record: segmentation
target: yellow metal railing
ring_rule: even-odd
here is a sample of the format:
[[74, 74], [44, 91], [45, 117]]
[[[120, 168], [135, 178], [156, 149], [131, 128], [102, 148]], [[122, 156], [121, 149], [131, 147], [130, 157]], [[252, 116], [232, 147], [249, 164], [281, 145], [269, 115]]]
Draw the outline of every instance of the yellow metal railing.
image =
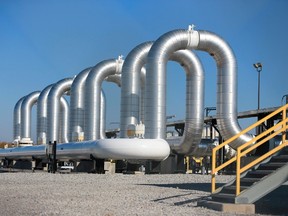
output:
[[[221, 170], [236, 161], [236, 190], [235, 194], [238, 195], [240, 194], [240, 178], [241, 174], [269, 157], [282, 149], [288, 145], [288, 141], [286, 139], [286, 133], [288, 130], [288, 123], [287, 125], [288, 119], [287, 115], [288, 104], [278, 109], [260, 120], [226, 141], [212, 150], [212, 168], [211, 173], [212, 177], [211, 182], [211, 189], [213, 194], [216, 189], [216, 174]], [[259, 126], [269, 119], [270, 119], [277, 115], [281, 115], [282, 113], [282, 121], [281, 121], [275, 125], [252, 139], [248, 142], [244, 144], [237, 148], [236, 156], [233, 157], [229, 160], [217, 166], [216, 161], [217, 151], [234, 141], [242, 135], [245, 134]], [[260, 146], [280, 133], [282, 134], [282, 143], [276, 147], [272, 149], [260, 157], [246, 165], [241, 168], [241, 157], [245, 156], [250, 152]]]

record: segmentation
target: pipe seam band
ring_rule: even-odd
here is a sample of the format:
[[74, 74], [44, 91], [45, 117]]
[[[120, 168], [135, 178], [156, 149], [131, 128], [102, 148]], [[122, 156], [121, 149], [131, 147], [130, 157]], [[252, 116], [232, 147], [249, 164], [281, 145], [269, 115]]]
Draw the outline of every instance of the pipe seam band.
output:
[[190, 30], [188, 30], [187, 33], [188, 33], [188, 37], [187, 48], [194, 49], [198, 47], [200, 39], [200, 36], [198, 31]]
[[122, 58], [121, 56], [121, 58], [119, 57], [116, 61], [116, 69], [115, 73], [117, 74], [121, 73], [122, 69], [122, 68], [124, 61]]

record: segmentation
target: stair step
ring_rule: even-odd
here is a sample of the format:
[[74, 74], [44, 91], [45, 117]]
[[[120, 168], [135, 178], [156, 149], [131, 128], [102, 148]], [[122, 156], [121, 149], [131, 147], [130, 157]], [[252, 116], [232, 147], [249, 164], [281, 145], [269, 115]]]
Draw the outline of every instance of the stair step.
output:
[[256, 182], [257, 182], [262, 179], [260, 178], [253, 177], [255, 178], [249, 177], [243, 177], [245, 178], [241, 178], [241, 186], [250, 186]]
[[220, 202], [231, 203], [235, 203], [235, 196], [236, 198], [235, 194], [234, 194], [218, 193], [216, 194], [212, 194], [211, 196], [213, 201]]
[[257, 170], [275, 170], [287, 164], [286, 162], [268, 162], [270, 163], [262, 164], [260, 165]]
[[[228, 186], [223, 187], [222, 191], [221, 189], [221, 193], [234, 194], [235, 196], [236, 191], [236, 187], [235, 185], [232, 185]], [[241, 192], [244, 190], [249, 188], [249, 186], [241, 186], [240, 189]]]
[[259, 178], [259, 180], [268, 175], [274, 172], [274, 170], [258, 170], [254, 171], [249, 171], [246, 175], [245, 177], [250, 178]]
[[288, 162], [288, 155], [278, 155], [280, 156], [275, 156], [271, 158], [270, 162]]

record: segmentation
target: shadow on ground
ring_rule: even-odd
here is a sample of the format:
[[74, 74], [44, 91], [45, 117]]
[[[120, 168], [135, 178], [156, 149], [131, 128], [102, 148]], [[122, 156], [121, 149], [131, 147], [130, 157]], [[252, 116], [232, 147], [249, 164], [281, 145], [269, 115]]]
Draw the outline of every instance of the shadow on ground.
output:
[[[255, 202], [255, 209], [257, 214], [280, 215], [288, 215], [288, 183], [280, 187], [274, 191]], [[140, 184], [143, 185], [161, 187], [188, 190], [195, 190], [207, 192], [211, 191], [211, 183], [183, 183], [181, 184]], [[183, 205], [198, 201], [204, 198], [207, 198], [207, 196], [201, 196], [201, 197], [181, 202], [174, 203], [174, 205]], [[153, 201], [160, 202], [165, 200], [182, 196], [186, 196], [195, 193], [190, 193], [172, 196], [159, 199]], [[222, 186], [225, 184], [217, 184], [217, 188]]]
[[[142, 184], [140, 185], [155, 186], [160, 187], [171, 188], [187, 190], [196, 190], [200, 191], [209, 192], [211, 191], [211, 183], [182, 183], [178, 184]], [[224, 185], [225, 184], [217, 184], [217, 187], [220, 187]]]
[[256, 202], [255, 203], [254, 202], [255, 206], [256, 213], [263, 214], [282, 215], [288, 215], [288, 185], [282, 185], [277, 189], [269, 194], [265, 196]]

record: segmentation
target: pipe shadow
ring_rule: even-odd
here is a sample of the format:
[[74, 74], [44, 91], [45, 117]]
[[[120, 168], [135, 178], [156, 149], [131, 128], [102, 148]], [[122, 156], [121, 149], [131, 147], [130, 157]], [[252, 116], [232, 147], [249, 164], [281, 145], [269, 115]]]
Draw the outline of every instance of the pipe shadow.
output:
[[[167, 188], [173, 188], [179, 190], [185, 190], [188, 192], [187, 193], [164, 197], [157, 199], [151, 200], [154, 202], [162, 202], [175, 199], [175, 198], [179, 198], [192, 195], [197, 195], [197, 197], [195, 198], [189, 199], [182, 201], [177, 201], [173, 202], [173, 205], [178, 206], [180, 206], [190, 204], [195, 204], [195, 207], [197, 207], [196, 204], [199, 201], [204, 199], [208, 199], [210, 195], [211, 190], [211, 183], [181, 183], [177, 184], [140, 184], [138, 185], [151, 186]], [[206, 194], [201, 195], [193, 191], [197, 191], [208, 192], [210, 194], [209, 195], [204, 195]], [[216, 185], [219, 187], [225, 185], [220, 183]], [[188, 191], [191, 190], [191, 192]]]
[[[211, 183], [180, 183], [178, 184], [138, 184], [140, 185], [153, 186], [160, 187], [171, 188], [187, 190], [196, 190], [206, 192], [211, 192]], [[221, 183], [217, 184], [217, 187], [220, 187], [224, 185], [224, 183]]]

